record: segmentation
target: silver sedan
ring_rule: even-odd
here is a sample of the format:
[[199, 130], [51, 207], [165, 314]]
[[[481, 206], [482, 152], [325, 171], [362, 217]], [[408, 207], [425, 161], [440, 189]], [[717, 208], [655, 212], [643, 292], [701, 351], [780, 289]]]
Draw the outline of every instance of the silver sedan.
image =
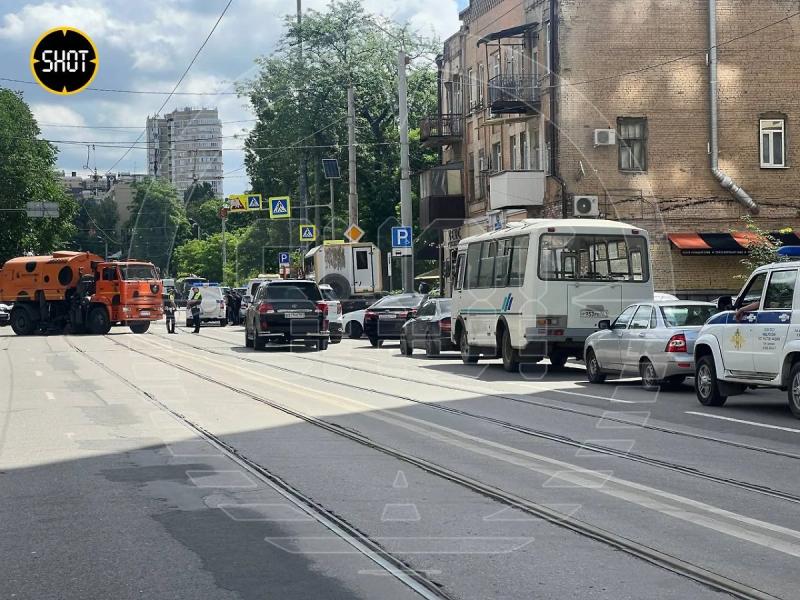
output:
[[593, 383], [603, 383], [608, 375], [624, 376], [630, 374], [639, 374], [644, 389], [655, 390], [662, 384], [679, 385], [688, 376], [694, 376], [693, 348], [699, 331], [704, 323], [717, 312], [716, 305], [707, 302], [670, 301], [635, 304], [625, 309], [613, 322], [607, 320], [599, 322], [600, 330], [590, 335], [585, 342], [584, 353], [588, 380]]

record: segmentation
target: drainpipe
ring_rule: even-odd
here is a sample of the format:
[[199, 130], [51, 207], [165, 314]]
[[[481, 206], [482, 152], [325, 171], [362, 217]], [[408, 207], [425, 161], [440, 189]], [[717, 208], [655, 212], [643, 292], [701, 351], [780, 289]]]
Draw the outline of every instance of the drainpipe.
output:
[[716, 0], [708, 0], [709, 24], [709, 59], [710, 129], [710, 141], [711, 171], [722, 187], [730, 192], [737, 201], [743, 205], [754, 214], [759, 214], [759, 206], [746, 191], [736, 184], [732, 178], [719, 168], [719, 137], [718, 98], [717, 21], [716, 12], [717, 4]]
[[550, 49], [549, 58], [550, 68], [549, 83], [550, 87], [549, 108], [549, 116], [550, 120], [549, 127], [550, 149], [549, 157], [551, 177], [559, 184], [561, 191], [561, 218], [568, 218], [567, 184], [560, 175], [558, 159], [559, 145], [559, 136], [557, 124], [558, 114], [558, 103], [557, 92], [559, 83], [557, 75], [559, 67], [558, 41], [559, 37], [557, 0], [550, 0], [549, 13], [549, 30]]

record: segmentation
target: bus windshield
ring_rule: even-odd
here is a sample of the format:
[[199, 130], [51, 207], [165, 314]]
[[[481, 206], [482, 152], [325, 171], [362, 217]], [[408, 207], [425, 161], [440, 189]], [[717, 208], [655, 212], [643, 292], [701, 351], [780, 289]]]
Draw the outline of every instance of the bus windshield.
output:
[[150, 265], [142, 264], [130, 264], [128, 265], [120, 265], [120, 268], [123, 280], [127, 281], [148, 280], [158, 279], [157, 278], [154, 268]]
[[650, 276], [646, 241], [644, 237], [637, 236], [583, 234], [553, 234], [542, 234], [540, 241], [539, 264], [539, 278], [545, 280], [643, 282], [647, 282]]

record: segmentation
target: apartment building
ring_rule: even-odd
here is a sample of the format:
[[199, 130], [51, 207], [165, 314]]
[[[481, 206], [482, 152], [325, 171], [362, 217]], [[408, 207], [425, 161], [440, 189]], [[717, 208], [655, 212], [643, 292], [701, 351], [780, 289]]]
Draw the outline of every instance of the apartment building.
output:
[[218, 198], [223, 196], [222, 128], [217, 109], [195, 109], [187, 107], [162, 116], [148, 117], [147, 122], [148, 158], [148, 175], [170, 181], [182, 195], [193, 183], [209, 182]]
[[800, 115], [795, 87], [800, 68], [794, 60], [799, 46], [793, 30], [800, 25], [796, 2], [785, 0], [675, 0], [618, 2], [613, 0], [474, 0], [460, 13], [462, 28], [445, 42], [439, 61], [439, 113], [420, 123], [422, 143], [440, 149], [442, 165], [421, 175], [421, 225], [439, 230], [449, 251], [460, 238], [525, 217], [603, 217], [629, 222], [650, 232], [655, 289], [700, 298], [736, 290], [741, 258], [749, 242], [741, 218], [747, 214], [765, 230], [778, 232], [790, 244], [799, 240], [786, 229], [800, 225], [799, 172], [792, 164], [800, 145], [791, 132]]

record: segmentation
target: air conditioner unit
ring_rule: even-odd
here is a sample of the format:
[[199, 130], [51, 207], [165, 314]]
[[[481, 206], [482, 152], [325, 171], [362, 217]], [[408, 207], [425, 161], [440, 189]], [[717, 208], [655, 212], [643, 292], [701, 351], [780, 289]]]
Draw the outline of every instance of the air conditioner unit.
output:
[[613, 129], [595, 129], [594, 132], [594, 147], [603, 146], [611, 146], [616, 144], [616, 131]]
[[599, 202], [597, 196], [579, 196], [577, 195], [573, 197], [573, 215], [576, 217], [599, 217]]

